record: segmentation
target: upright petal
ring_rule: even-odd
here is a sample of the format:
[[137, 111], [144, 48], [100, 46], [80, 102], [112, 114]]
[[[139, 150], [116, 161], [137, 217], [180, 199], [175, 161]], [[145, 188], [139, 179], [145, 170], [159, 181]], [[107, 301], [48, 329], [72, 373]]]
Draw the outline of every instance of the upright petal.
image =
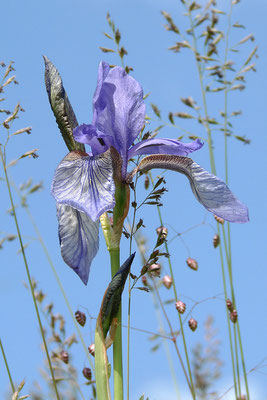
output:
[[85, 284], [87, 284], [88, 280], [91, 263], [98, 251], [99, 245], [99, 220], [94, 222], [84, 213], [76, 210], [71, 207], [64, 204], [57, 204], [57, 214], [59, 225], [59, 237], [62, 256], [67, 265], [68, 265], [76, 272], [83, 282]]
[[95, 108], [97, 115], [95, 121], [96, 128], [102, 132], [113, 136], [114, 142], [114, 146], [121, 155], [124, 160], [127, 160], [127, 152], [144, 125], [145, 111], [145, 105], [143, 101], [143, 91], [139, 83], [133, 78], [127, 74], [123, 68], [119, 67], [115, 67], [110, 69], [103, 83], [96, 102], [95, 103]]
[[131, 148], [128, 153], [128, 159], [129, 159], [137, 155], [150, 154], [168, 154], [180, 156], [186, 156], [190, 153], [199, 149], [203, 146], [203, 143], [198, 139], [192, 142], [188, 143], [184, 143], [178, 140], [172, 139], [162, 138], [164, 139], [158, 138], [150, 139], [142, 141], [138, 143]]
[[63, 159], [56, 170], [52, 184], [52, 193], [58, 203], [65, 204], [85, 213], [94, 221], [95, 221], [106, 211], [114, 207], [115, 203], [115, 185], [113, 179], [113, 173], [112, 160], [110, 154], [110, 149], [104, 153], [98, 156], [90, 157], [86, 153], [78, 152], [71, 152]]
[[186, 175], [189, 180], [193, 192], [198, 201], [209, 211], [230, 222], [243, 223], [248, 222], [249, 220], [247, 207], [237, 199], [228, 187], [224, 182], [201, 167], [190, 158], [170, 155], [152, 155], [144, 158], [137, 167], [127, 176], [127, 180], [129, 183], [137, 172], [145, 172], [154, 168], [167, 169], [176, 171]]

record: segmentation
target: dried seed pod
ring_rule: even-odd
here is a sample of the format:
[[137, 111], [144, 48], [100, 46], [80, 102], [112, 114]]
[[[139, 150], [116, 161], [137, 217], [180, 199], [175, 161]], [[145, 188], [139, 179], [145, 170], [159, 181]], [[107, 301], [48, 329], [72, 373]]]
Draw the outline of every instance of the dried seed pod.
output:
[[156, 277], [160, 277], [160, 274], [161, 268], [160, 264], [157, 263], [153, 263], [155, 264], [150, 265], [148, 269], [148, 271], [152, 276]]
[[220, 217], [219, 217], [214, 214], [214, 217], [217, 222], [221, 224], [224, 224], [224, 219]]
[[78, 323], [82, 326], [84, 326], [86, 322], [86, 317], [85, 313], [82, 312], [78, 310], [75, 313], [75, 317]]
[[218, 234], [216, 234], [213, 238], [213, 244], [214, 248], [217, 248], [220, 243], [220, 238]]
[[230, 299], [227, 299], [226, 302], [227, 307], [230, 312], [232, 312], [234, 310], [232, 302]]
[[142, 279], [142, 282], [144, 286], [148, 286], [147, 278], [144, 274], [141, 279]]
[[188, 322], [189, 328], [193, 331], [195, 331], [197, 328], [197, 324], [198, 324], [196, 320], [193, 318], [191, 318]]
[[168, 234], [168, 229], [166, 227], [162, 226], [161, 226], [157, 228], [156, 231], [157, 235], [161, 235], [159, 236], [162, 237], [164, 239], [166, 239]]
[[144, 183], [145, 189], [148, 189], [149, 187], [149, 182], [150, 184], [149, 177], [146, 175]]
[[196, 260], [192, 258], [189, 257], [186, 261], [188, 266], [192, 269], [196, 271], [198, 270], [198, 264]]
[[93, 342], [88, 348], [89, 353], [94, 357], [95, 355], [95, 345]]
[[90, 368], [84, 367], [82, 371], [84, 377], [90, 381], [91, 381], [92, 377], [92, 372]]
[[59, 355], [60, 359], [66, 364], [68, 364], [69, 360], [69, 356], [67, 352], [63, 350], [62, 350]]
[[184, 314], [184, 313], [186, 309], [186, 304], [180, 300], [176, 302], [175, 305], [175, 306], [177, 310], [180, 314]]
[[232, 309], [234, 310], [230, 313], [230, 318], [233, 323], [236, 323], [238, 318], [237, 310], [236, 309]]
[[163, 278], [163, 285], [168, 289], [170, 289], [172, 285], [172, 281], [173, 282], [171, 277], [167, 275], [166, 274]]

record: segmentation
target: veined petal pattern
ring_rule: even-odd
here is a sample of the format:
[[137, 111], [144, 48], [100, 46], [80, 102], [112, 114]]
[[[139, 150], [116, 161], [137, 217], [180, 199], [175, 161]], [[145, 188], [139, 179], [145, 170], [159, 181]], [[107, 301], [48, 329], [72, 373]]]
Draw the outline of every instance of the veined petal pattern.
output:
[[113, 174], [112, 161], [109, 150], [104, 153], [93, 157], [87, 155], [81, 152], [71, 152], [63, 159], [56, 170], [52, 184], [52, 193], [58, 203], [65, 204], [85, 213], [95, 222], [105, 211], [112, 209], [115, 205], [115, 185], [113, 179]]
[[85, 284], [87, 284], [88, 280], [91, 263], [98, 251], [99, 245], [99, 220], [94, 222], [84, 213], [76, 210], [71, 207], [64, 204], [57, 204], [57, 214], [59, 225], [59, 229], [58, 229], [61, 251], [62, 256], [65, 262], [76, 272], [83, 282]]
[[211, 174], [196, 163], [191, 158], [169, 155], [160, 154], [162, 155], [151, 155], [144, 158], [137, 167], [127, 176], [127, 180], [129, 183], [137, 172], [145, 172], [154, 168], [173, 170], [186, 175], [189, 180], [193, 192], [198, 201], [209, 211], [230, 222], [244, 223], [249, 221], [248, 210], [246, 206], [239, 200], [235, 196], [224, 182], [216, 176]]

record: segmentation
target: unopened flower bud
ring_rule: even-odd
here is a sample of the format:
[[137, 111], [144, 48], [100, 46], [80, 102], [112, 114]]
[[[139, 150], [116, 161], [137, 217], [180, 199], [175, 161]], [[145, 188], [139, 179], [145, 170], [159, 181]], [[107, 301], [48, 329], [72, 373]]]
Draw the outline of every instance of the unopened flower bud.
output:
[[148, 189], [149, 187], [149, 182], [150, 184], [149, 177], [146, 175], [144, 183], [145, 189]]
[[60, 352], [59, 356], [62, 361], [66, 364], [68, 364], [69, 360], [69, 356], [67, 352], [63, 350], [63, 351]]
[[142, 282], [144, 286], [148, 286], [147, 278], [144, 274], [141, 279], [142, 279]]
[[95, 345], [93, 342], [88, 348], [89, 353], [94, 357], [95, 355]]
[[179, 313], [182, 314], [185, 312], [186, 308], [186, 304], [180, 300], [176, 302], [175, 305], [176, 308]]
[[234, 310], [230, 313], [230, 318], [233, 323], [236, 323], [238, 318], [238, 315], [236, 309], [232, 309]]
[[156, 231], [157, 235], [165, 239], [166, 239], [166, 238], [168, 234], [168, 229], [166, 227], [162, 226], [161, 226], [157, 228]]
[[217, 222], [221, 224], [224, 224], [224, 219], [220, 217], [218, 217], [218, 216], [214, 214], [214, 217]]
[[84, 326], [86, 322], [86, 317], [85, 313], [82, 312], [78, 310], [75, 313], [75, 317], [78, 323], [82, 326]]
[[227, 299], [226, 302], [227, 307], [230, 312], [232, 312], [234, 310], [232, 302], [230, 299]]
[[188, 322], [188, 324], [191, 330], [194, 331], [197, 329], [197, 324], [198, 324], [196, 320], [193, 318], [191, 318]]
[[239, 398], [238, 396], [238, 400], [246, 400], [246, 397], [243, 393]]
[[189, 257], [186, 261], [188, 266], [192, 269], [196, 271], [198, 270], [198, 264], [196, 260], [192, 258]]
[[172, 278], [170, 276], [166, 275], [163, 277], [163, 285], [168, 289], [170, 289], [172, 285]]
[[218, 234], [216, 234], [213, 238], [213, 244], [214, 248], [217, 248], [220, 242], [220, 238]]
[[156, 263], [155, 263], [151, 265], [150, 265], [148, 269], [148, 272], [152, 274], [151, 275], [155, 277], [159, 277], [160, 275], [161, 268], [160, 264]]
[[84, 367], [82, 372], [84, 377], [90, 381], [91, 381], [92, 377], [92, 372], [90, 368]]

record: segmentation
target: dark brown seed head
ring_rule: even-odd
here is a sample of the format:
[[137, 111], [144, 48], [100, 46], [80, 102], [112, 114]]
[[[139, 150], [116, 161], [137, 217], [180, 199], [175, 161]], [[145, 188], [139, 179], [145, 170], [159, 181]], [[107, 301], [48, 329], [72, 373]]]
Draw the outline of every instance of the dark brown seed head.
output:
[[223, 224], [224, 224], [224, 219], [215, 215], [214, 216], [215, 219], [218, 223]]
[[216, 234], [213, 238], [213, 244], [214, 248], [217, 248], [220, 242], [220, 238], [218, 234]]
[[196, 260], [192, 258], [189, 257], [186, 261], [188, 266], [193, 270], [197, 271], [198, 269], [198, 264]]
[[159, 234], [161, 238], [162, 237], [164, 239], [166, 239], [168, 234], [168, 229], [166, 227], [162, 226], [158, 227], [156, 230], [158, 236]]
[[227, 299], [226, 302], [227, 307], [230, 312], [232, 312], [234, 308], [233, 307], [232, 301], [229, 299]]
[[89, 353], [94, 357], [95, 355], [95, 345], [93, 342], [88, 348]]
[[147, 286], [148, 285], [147, 278], [144, 274], [141, 279], [142, 279], [142, 282], [144, 286]]
[[234, 308], [233, 310], [230, 314], [230, 318], [233, 323], [236, 323], [238, 318], [238, 315], [236, 310]]
[[82, 372], [84, 377], [88, 380], [91, 381], [92, 377], [92, 372], [90, 368], [84, 367]]
[[148, 269], [148, 271], [151, 275], [155, 277], [159, 277], [160, 275], [161, 268], [160, 264], [156, 263], [155, 263], [151, 265], [150, 265]]
[[86, 322], [86, 317], [85, 313], [82, 312], [78, 310], [75, 313], [75, 317], [78, 323], [82, 326], [84, 326]]
[[189, 328], [193, 331], [195, 331], [197, 328], [197, 324], [198, 324], [196, 320], [193, 318], [191, 318], [188, 322]]
[[185, 312], [186, 308], [186, 304], [180, 300], [176, 302], [175, 305], [176, 308], [179, 313], [182, 314]]
[[168, 289], [170, 289], [172, 285], [172, 278], [170, 276], [166, 275], [164, 276], [162, 282], [163, 280], [163, 285]]
[[66, 364], [68, 364], [69, 360], [69, 356], [67, 352], [63, 350], [63, 351], [60, 352], [60, 356], [59, 354], [61, 360]]
[[146, 174], [144, 185], [146, 190], [147, 189], [149, 188], [149, 182], [150, 184], [149, 178]]

